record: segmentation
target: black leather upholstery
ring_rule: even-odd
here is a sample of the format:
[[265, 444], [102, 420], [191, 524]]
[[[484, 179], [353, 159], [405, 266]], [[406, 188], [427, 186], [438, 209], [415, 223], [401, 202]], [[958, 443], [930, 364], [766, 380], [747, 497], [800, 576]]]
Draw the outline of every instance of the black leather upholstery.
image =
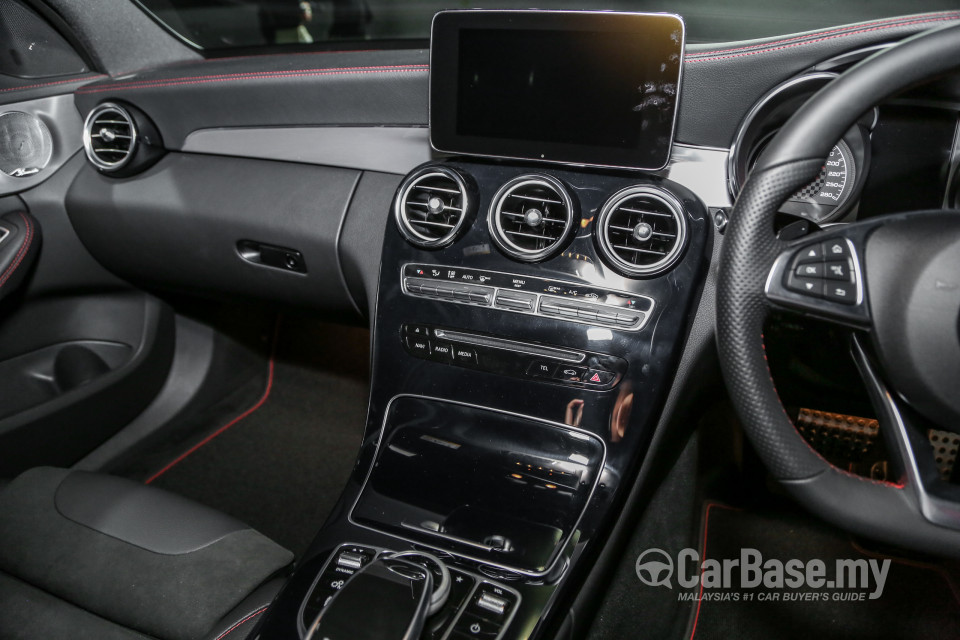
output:
[[806, 160], [771, 168], [760, 173], [752, 173], [739, 197], [728, 226], [718, 276], [717, 331], [720, 360], [733, 404], [740, 416], [752, 416], [747, 432], [761, 457], [775, 477], [780, 480], [808, 478], [826, 470], [827, 463], [810, 448], [794, 427], [781, 405], [767, 367], [763, 341], [763, 324], [770, 310], [763, 288], [769, 271], [781, 248], [775, 236], [770, 211], [775, 211], [792, 193], [817, 176], [823, 160]]
[[[195, 130], [214, 127], [350, 125], [426, 125], [428, 120], [428, 53], [424, 50], [327, 52], [252, 57], [236, 57], [174, 65], [89, 84], [76, 91], [77, 106], [84, 115], [103, 100], [126, 100], [141, 108], [158, 126], [168, 149], [181, 149], [186, 135]], [[690, 45], [686, 51], [681, 103], [675, 140], [682, 143], [722, 147], [731, 145], [740, 118], [766, 92], [785, 78], [849, 50], [898, 40], [930, 28], [960, 20], [960, 11], [946, 11], [861, 23], [808, 32], [785, 39], [774, 38], [717, 45]]]
[[167, 149], [180, 149], [188, 133], [201, 128], [258, 126], [307, 126], [328, 123], [342, 125], [422, 125], [427, 123], [427, 52], [422, 50], [396, 51], [311, 53], [271, 56], [227, 58], [164, 68], [87, 85], [76, 92], [77, 106], [85, 114], [101, 101], [127, 101], [142, 109], [157, 124]]
[[42, 237], [40, 225], [32, 215], [23, 211], [17, 211], [0, 216], [0, 300], [16, 289], [26, 276], [39, 253]]
[[[231, 618], [247, 606], [263, 606], [277, 590], [278, 584], [263, 588], [294, 560], [291, 553], [235, 520], [184, 499], [122, 479], [52, 468], [37, 468], [22, 474], [0, 493], [0, 637], [56, 637], [57, 629], [76, 624], [83, 632], [68, 637], [86, 637], [92, 629], [99, 629], [103, 637], [129, 638], [150, 637], [166, 640], [200, 640], [240, 622]], [[21, 635], [23, 604], [48, 620], [44, 625], [29, 624], [36, 634]], [[246, 600], [256, 593], [255, 603]]]
[[882, 43], [890, 43], [943, 24], [956, 24], [960, 19], [960, 11], [946, 11], [878, 20], [817, 30], [791, 36], [717, 45], [694, 45], [687, 48], [681, 97], [681, 109], [676, 136], [678, 141], [711, 146], [727, 147], [731, 144], [740, 119], [765, 93], [783, 80], [842, 53]]

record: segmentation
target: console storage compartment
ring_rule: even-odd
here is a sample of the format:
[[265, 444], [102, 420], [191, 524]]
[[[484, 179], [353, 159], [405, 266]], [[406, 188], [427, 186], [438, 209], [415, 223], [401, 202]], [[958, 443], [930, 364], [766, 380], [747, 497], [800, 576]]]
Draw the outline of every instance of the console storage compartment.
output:
[[387, 414], [376, 462], [351, 515], [353, 522], [470, 558], [534, 575], [546, 572], [574, 531], [600, 475], [606, 447], [598, 437], [564, 425], [462, 404], [403, 395], [393, 400]]

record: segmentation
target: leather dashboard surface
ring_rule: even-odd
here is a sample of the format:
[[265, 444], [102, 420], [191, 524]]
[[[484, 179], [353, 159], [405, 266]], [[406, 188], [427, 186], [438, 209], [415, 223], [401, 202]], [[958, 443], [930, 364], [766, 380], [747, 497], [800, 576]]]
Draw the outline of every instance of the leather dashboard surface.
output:
[[[323, 52], [224, 58], [181, 64], [91, 83], [75, 91], [77, 104], [83, 115], [104, 100], [121, 100], [133, 103], [151, 116], [159, 127], [167, 149], [180, 149], [189, 132], [204, 128], [331, 125], [392, 126], [428, 124], [428, 52], [423, 49], [383, 51]], [[717, 147], [728, 147], [743, 116], [760, 97], [777, 83], [821, 62], [848, 51], [894, 41], [927, 29], [960, 20], [960, 10], [878, 20], [782, 37], [720, 45], [691, 45], [687, 49], [676, 140], [683, 143]]]

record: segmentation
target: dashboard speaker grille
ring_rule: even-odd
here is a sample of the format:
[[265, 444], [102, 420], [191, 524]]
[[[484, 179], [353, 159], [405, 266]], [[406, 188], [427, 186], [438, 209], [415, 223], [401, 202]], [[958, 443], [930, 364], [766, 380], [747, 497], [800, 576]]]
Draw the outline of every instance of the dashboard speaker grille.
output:
[[628, 188], [617, 193], [605, 204], [598, 219], [597, 237], [601, 252], [613, 268], [627, 276], [642, 276], [659, 274], [669, 268], [681, 257], [686, 241], [686, 224], [682, 205], [669, 193], [653, 187], [638, 186]]
[[52, 137], [46, 125], [34, 115], [21, 112], [7, 112], [0, 114], [0, 171], [11, 177], [27, 177], [39, 173], [50, 161], [53, 151]]
[[438, 248], [448, 245], [455, 240], [463, 226], [472, 202], [464, 181], [457, 172], [445, 167], [429, 167], [410, 175], [402, 185], [395, 203], [395, 216], [398, 227], [406, 239], [414, 245], [426, 248]]
[[574, 231], [576, 216], [572, 200], [563, 185], [553, 177], [542, 175], [529, 175], [516, 178], [503, 185], [495, 197], [488, 218], [490, 233], [500, 248], [510, 256], [518, 260], [529, 262], [540, 261], [550, 257], [561, 250]]
[[83, 134], [85, 151], [89, 161], [99, 169], [106, 172], [119, 170], [131, 160], [137, 143], [137, 129], [133, 119], [127, 110], [113, 103], [105, 103], [96, 107], [87, 117]]

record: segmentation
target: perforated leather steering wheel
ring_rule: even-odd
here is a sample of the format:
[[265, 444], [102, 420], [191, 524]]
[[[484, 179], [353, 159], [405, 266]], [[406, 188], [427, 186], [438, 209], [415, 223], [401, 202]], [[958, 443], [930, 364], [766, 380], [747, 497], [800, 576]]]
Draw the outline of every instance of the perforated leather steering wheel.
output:
[[[940, 481], [925, 430], [929, 428], [960, 431], [960, 211], [910, 212], [834, 226], [792, 242], [779, 241], [774, 234], [774, 218], [785, 199], [816, 178], [831, 147], [868, 109], [903, 90], [960, 69], [960, 27], [954, 26], [923, 33], [866, 59], [826, 86], [805, 104], [777, 134], [746, 181], [730, 217], [722, 251], [717, 294], [717, 332], [722, 370], [734, 404], [747, 434], [766, 466], [794, 497], [812, 511], [854, 533], [933, 553], [960, 557], [960, 488]], [[774, 308], [806, 314], [854, 328], [851, 351], [877, 413], [898, 482], [881, 482], [850, 474], [828, 463], [799, 434], [782, 406], [767, 365], [762, 334], [765, 320]], [[799, 268], [808, 264], [822, 265], [811, 269]]]

